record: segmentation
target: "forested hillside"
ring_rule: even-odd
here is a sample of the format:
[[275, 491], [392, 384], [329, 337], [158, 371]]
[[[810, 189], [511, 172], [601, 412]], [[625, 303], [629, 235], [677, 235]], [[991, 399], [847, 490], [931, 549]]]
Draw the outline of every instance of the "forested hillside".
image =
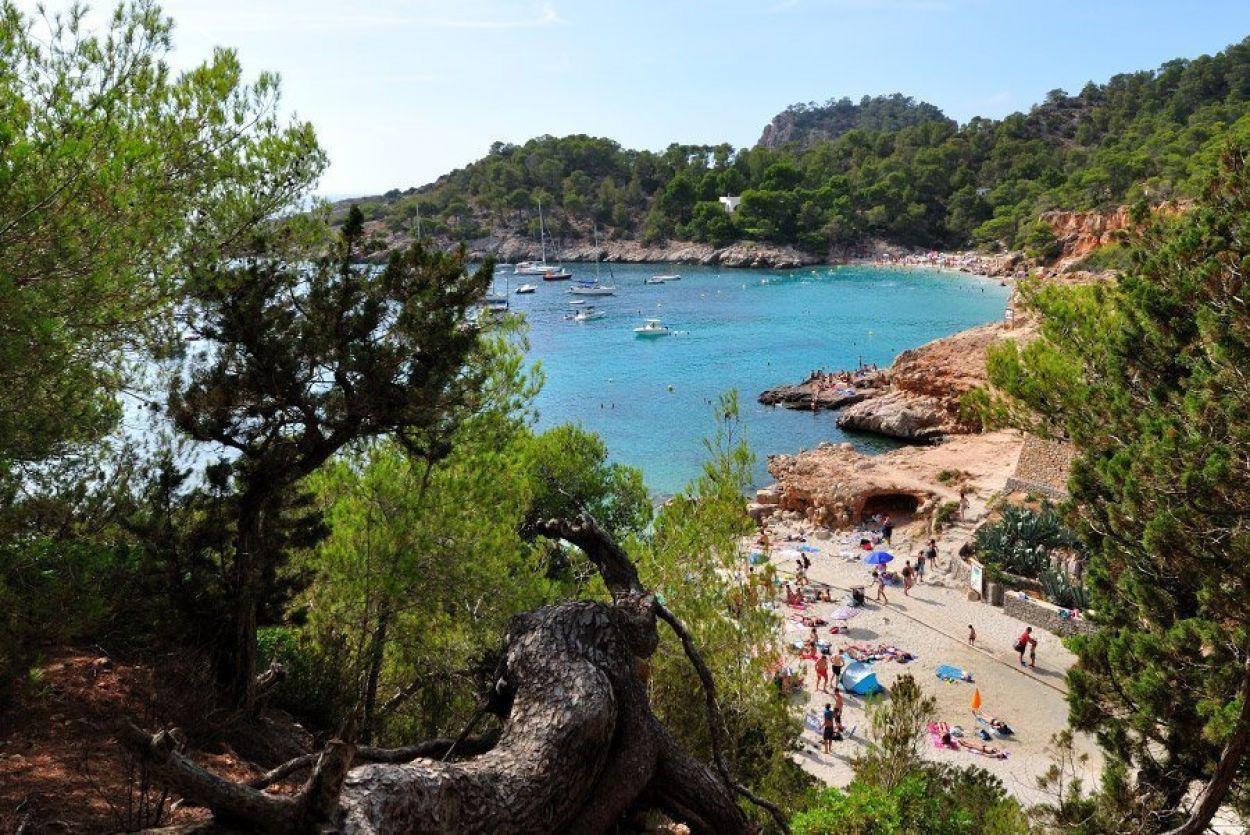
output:
[[[369, 220], [382, 221], [395, 243], [415, 234], [418, 215], [425, 234], [448, 240], [479, 239], [502, 230], [537, 235], [537, 201], [548, 211], [548, 231], [559, 237], [586, 237], [593, 221], [602, 236], [657, 241], [672, 238], [722, 245], [741, 239], [796, 245], [817, 254], [875, 239], [916, 247], [1045, 247], [1050, 231], [1035, 219], [1044, 210], [1106, 208], [1144, 200], [1152, 203], [1192, 197], [1199, 182], [1213, 172], [1219, 149], [1228, 135], [1250, 136], [1250, 42], [1248, 38], [1216, 55], [1170, 61], [1157, 69], [1122, 74], [1073, 94], [1056, 89], [1031, 110], [998, 120], [977, 118], [960, 127], [931, 107], [897, 95], [854, 104], [839, 100], [823, 107], [794, 106], [777, 118], [792, 126], [793, 143], [737, 149], [727, 145], [671, 145], [661, 152], [627, 150], [609, 139], [584, 136], [534, 138], [522, 145], [495, 143], [486, 157], [427, 186], [356, 200]], [[742, 195], [740, 210], [729, 216], [715, 200], [725, 194]]]

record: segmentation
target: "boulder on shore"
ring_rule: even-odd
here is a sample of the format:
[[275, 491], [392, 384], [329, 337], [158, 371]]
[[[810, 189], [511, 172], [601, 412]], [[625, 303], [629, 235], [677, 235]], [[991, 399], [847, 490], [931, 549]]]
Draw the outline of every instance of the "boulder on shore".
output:
[[911, 442], [926, 442], [936, 440], [950, 429], [948, 416], [936, 399], [926, 397], [908, 396], [896, 390], [845, 408], [837, 420], [838, 428], [869, 432]]

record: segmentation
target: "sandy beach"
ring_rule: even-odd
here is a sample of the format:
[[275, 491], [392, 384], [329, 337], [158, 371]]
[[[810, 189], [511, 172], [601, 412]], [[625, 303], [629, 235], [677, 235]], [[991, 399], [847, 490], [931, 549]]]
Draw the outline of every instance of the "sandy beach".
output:
[[[1064, 673], [1076, 660], [1055, 635], [1034, 626], [1034, 634], [1038, 641], [1036, 670], [1022, 667], [1011, 647], [1026, 625], [1005, 615], [1001, 608], [967, 600], [967, 587], [947, 576], [946, 569], [955, 558], [951, 535], [940, 540], [938, 567], [929, 566], [925, 578], [906, 597], [901, 586], [887, 587], [888, 606], [874, 602], [870, 566], [863, 565], [856, 532], [839, 532], [830, 541], [807, 537], [812, 565], [808, 573], [812, 583], [832, 585], [834, 602], [809, 604], [801, 613], [783, 605], [786, 642], [805, 639], [810, 629], [788, 619], [794, 614], [826, 618], [841, 605], [851, 585], [867, 585], [868, 602], [849, 623], [850, 633], [830, 635], [828, 626], [818, 629], [821, 640], [830, 640], [835, 650], [848, 642], [873, 647], [884, 644], [918, 656], [907, 664], [886, 660], [873, 662], [872, 668], [887, 691], [898, 676], [910, 672], [925, 690], [938, 699], [938, 720], [966, 729], [969, 741], [980, 742], [970, 704], [975, 688], [980, 688], [982, 714], [1007, 721], [1016, 733], [1007, 739], [994, 737], [988, 744], [1009, 752], [1005, 761], [960, 750], [942, 750], [925, 743], [925, 757], [958, 765], [979, 765], [999, 777], [1007, 789], [1027, 805], [1049, 799], [1037, 788], [1037, 779], [1051, 764], [1047, 751], [1052, 735], [1067, 727]], [[853, 778], [852, 761], [866, 743], [865, 699], [845, 692], [844, 725], [855, 733], [834, 745], [832, 757], [821, 753], [818, 733], [804, 729], [803, 750], [794, 756], [805, 769], [830, 785], [844, 786]], [[769, 526], [773, 543], [770, 556], [782, 579], [793, 579], [796, 543], [782, 541], [788, 534], [811, 533], [807, 524], [777, 522]], [[812, 661], [801, 661], [790, 651], [787, 661], [806, 667], [805, 694], [794, 696], [796, 713], [822, 709], [831, 696], [816, 691]], [[910, 538], [905, 529], [894, 534], [895, 571], [923, 547], [922, 531]], [[1077, 750], [1090, 756], [1085, 768], [1086, 786], [1095, 784], [1103, 760], [1092, 739], [1078, 734]], [[935, 669], [945, 663], [973, 673], [974, 683], [941, 681]], [[968, 624], [976, 626], [976, 646], [967, 645]]]

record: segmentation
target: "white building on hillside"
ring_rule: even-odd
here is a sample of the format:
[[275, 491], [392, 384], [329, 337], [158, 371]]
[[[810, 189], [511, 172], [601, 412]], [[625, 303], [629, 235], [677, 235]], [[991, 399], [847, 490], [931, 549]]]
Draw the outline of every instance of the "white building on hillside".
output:
[[720, 196], [719, 201], [724, 207], [727, 212], [731, 213], [735, 212], [741, 200], [741, 196]]

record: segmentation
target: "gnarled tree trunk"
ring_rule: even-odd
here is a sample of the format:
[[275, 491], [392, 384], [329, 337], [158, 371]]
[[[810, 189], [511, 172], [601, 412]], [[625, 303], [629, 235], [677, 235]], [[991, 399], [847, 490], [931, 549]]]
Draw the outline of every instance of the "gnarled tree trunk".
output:
[[[176, 774], [176, 789], [211, 808], [221, 823], [246, 822], [260, 832], [304, 832], [317, 814], [321, 830], [364, 835], [379, 833], [592, 833], [606, 831], [631, 810], [654, 808], [702, 833], [745, 833], [754, 829], [737, 802], [743, 790], [732, 782], [722, 762], [717, 771], [687, 754], [652, 714], [638, 668], [658, 645], [657, 613], [681, 629], [680, 624], [641, 587], [631, 561], [590, 519], [584, 516], [575, 523], [551, 521], [537, 532], [574, 541], [595, 561], [613, 594], [613, 602], [570, 601], [514, 617], [507, 634], [501, 676], [489, 698], [490, 708], [504, 718], [504, 729], [493, 749], [455, 762], [420, 757], [401, 764], [363, 764], [337, 775], [323, 762], [297, 798], [279, 798], [200, 772], [193, 781], [186, 778], [185, 762], [178, 754], [131, 735], [130, 744], [147, 752], [158, 776]], [[327, 801], [326, 786], [343, 789]], [[307, 798], [314, 783], [320, 798]]]

